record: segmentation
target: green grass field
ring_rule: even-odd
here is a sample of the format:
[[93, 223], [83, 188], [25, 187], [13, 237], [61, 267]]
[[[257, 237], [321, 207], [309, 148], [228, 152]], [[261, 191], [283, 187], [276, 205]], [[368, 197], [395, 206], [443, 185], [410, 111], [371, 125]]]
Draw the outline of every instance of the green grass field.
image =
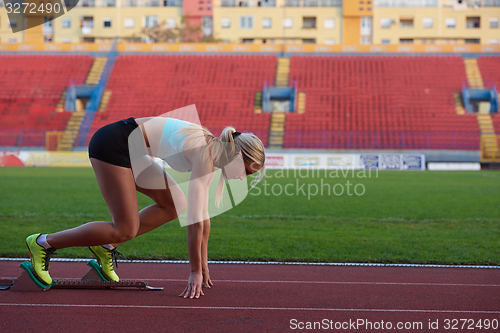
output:
[[[212, 219], [212, 231], [209, 246], [209, 260], [238, 260], [342, 262], [416, 263], [500, 265], [500, 173], [491, 171], [473, 172], [408, 172], [388, 171], [369, 174], [349, 173], [345, 178], [340, 171], [336, 179], [333, 174], [310, 175], [305, 173], [284, 175], [282, 171], [269, 170], [267, 179], [250, 192], [247, 198], [236, 208]], [[37, 232], [49, 233], [76, 226], [89, 221], [110, 219], [108, 211], [97, 185], [92, 168], [0, 168], [0, 257], [28, 257], [24, 242], [26, 235]], [[128, 258], [187, 259], [186, 230], [180, 227], [178, 221], [174, 221], [123, 245], [118, 249]], [[59, 257], [90, 257], [90, 252], [85, 247], [58, 250]], [[139, 193], [139, 207], [144, 207], [152, 203], [148, 198]], [[350, 193], [354, 193], [354, 185], [358, 184], [357, 195], [347, 195], [347, 181], [351, 184]], [[325, 193], [336, 185], [336, 194], [344, 187], [343, 195]], [[288, 195], [278, 192], [288, 184]], [[325, 190], [313, 196], [314, 188]]]

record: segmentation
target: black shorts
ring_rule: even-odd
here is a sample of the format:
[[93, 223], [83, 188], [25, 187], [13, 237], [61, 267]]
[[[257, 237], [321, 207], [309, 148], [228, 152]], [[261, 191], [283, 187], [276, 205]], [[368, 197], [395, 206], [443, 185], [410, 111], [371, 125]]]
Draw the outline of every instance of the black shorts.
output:
[[[129, 143], [133, 144], [134, 152], [138, 150], [146, 154], [142, 132], [139, 131], [141, 130], [133, 131], [140, 126], [135, 122], [134, 118], [128, 118], [104, 126], [95, 132], [89, 143], [89, 157], [97, 159], [116, 166], [131, 168], [130, 154], [129, 149]], [[133, 133], [132, 137], [128, 138], [132, 132]]]

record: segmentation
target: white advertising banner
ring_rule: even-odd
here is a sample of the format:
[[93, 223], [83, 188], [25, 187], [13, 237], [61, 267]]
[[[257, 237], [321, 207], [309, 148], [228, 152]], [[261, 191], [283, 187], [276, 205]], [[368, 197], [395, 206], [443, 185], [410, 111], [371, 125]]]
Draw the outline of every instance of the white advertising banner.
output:
[[432, 162], [428, 163], [428, 170], [435, 171], [477, 171], [481, 170], [481, 168], [480, 163], [430, 163]]

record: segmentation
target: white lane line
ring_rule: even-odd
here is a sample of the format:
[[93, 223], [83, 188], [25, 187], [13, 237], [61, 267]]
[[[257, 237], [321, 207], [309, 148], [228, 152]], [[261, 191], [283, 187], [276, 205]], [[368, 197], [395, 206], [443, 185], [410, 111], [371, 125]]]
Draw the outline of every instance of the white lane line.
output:
[[[373, 263], [338, 263], [332, 262], [328, 263], [314, 262], [278, 262], [274, 261], [270, 262], [250, 261], [223, 261], [209, 260], [208, 263], [211, 264], [256, 265], [293, 265], [316, 266], [347, 266], [370, 267], [409, 267], [432, 268], [464, 268], [487, 269], [500, 269], [500, 266], [470, 265], [450, 265], [428, 264], [395, 264]], [[121, 263], [145, 263], [168, 264], [189, 264], [189, 261], [185, 260], [117, 260]], [[68, 262], [86, 262], [91, 259], [86, 258], [78, 258], [74, 259], [70, 258], [51, 258], [51, 261]], [[1, 257], [0, 261], [26, 261], [30, 258], [7, 258]]]
[[473, 310], [469, 311], [463, 310], [451, 310], [399, 309], [354, 309], [332, 308], [305, 308], [263, 307], [224, 307], [210, 306], [206, 307], [202, 306], [171, 306], [135, 305], [124, 305], [120, 304], [116, 305], [110, 304], [53, 304], [31, 303], [20, 304], [18, 303], [0, 303], [0, 306], [15, 306], [38, 307], [47, 307], [92, 308], [133, 308], [156, 309], [189, 309], [212, 310], [253, 310], [276, 311], [332, 311], [355, 312], [402, 312], [425, 313], [456, 313], [479, 314], [500, 314], [500, 311], [481, 311]]
[[[428, 283], [384, 282], [367, 282], [359, 281], [361, 282], [351, 281], [302, 281], [270, 280], [212, 280], [213, 282], [222, 283], [272, 283], [295, 284], [340, 284], [363, 285], [391, 285], [414, 286], [446, 286], [469, 287], [500, 287], [500, 284], [482, 284], [438, 283]], [[159, 279], [147, 278], [143, 279], [139, 278], [129, 279], [130, 280], [141, 280], [149, 282], [185, 282], [187, 279]], [[4, 279], [7, 280], [14, 280], [18, 277], [0, 277], [0, 280]], [[64, 279], [63, 276], [57, 279]], [[75, 277], [74, 279], [79, 277]]]
[[[230, 283], [280, 283], [303, 284], [348, 284], [371, 285], [399, 285], [422, 286], [452, 286], [475, 287], [500, 287], [500, 284], [465, 284], [455, 283], [457, 284], [449, 283], [421, 283], [389, 282], [366, 282], [344, 281], [303, 281], [269, 280], [212, 280], [213, 282]], [[155, 281], [178, 282], [185, 282], [187, 279], [143, 279], [149, 281]]]

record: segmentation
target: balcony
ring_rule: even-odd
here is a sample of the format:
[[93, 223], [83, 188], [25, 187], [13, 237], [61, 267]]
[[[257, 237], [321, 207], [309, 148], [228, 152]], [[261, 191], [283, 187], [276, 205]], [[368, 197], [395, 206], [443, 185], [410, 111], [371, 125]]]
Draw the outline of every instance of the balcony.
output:
[[342, 3], [342, 0], [285, 0], [285, 6], [288, 7], [341, 7]]
[[115, 7], [116, 5], [116, 0], [79, 0], [81, 1], [75, 0], [65, 0], [65, 3], [67, 7], [71, 7], [72, 8], [76, 6], [79, 7]]
[[437, 7], [438, 5], [438, 0], [374, 0], [374, 7]]
[[221, 7], [276, 7], [276, 0], [221, 0]]
[[122, 4], [122, 7], [182, 7], [182, 0], [120, 0]]

